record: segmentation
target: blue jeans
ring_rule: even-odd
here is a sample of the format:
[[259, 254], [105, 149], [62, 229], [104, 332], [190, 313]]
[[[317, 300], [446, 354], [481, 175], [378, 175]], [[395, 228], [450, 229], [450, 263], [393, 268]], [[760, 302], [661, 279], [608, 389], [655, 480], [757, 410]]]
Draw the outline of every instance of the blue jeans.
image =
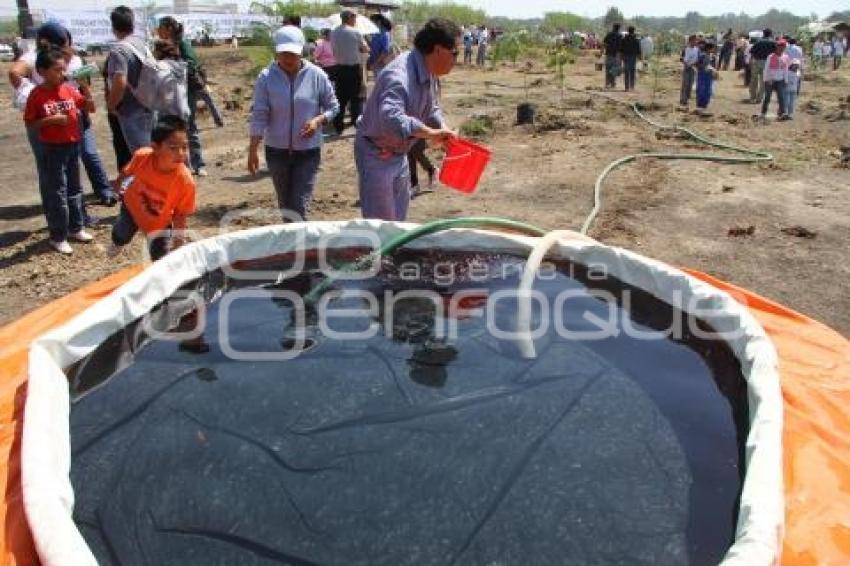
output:
[[[39, 139], [37, 129], [31, 127], [27, 127], [26, 130], [29, 143], [33, 154], [37, 175], [39, 190], [39, 195], [44, 195], [45, 191], [44, 187], [45, 181], [45, 165], [43, 148], [42, 143]], [[44, 207], [44, 202], [42, 197], [42, 204]]]
[[188, 135], [190, 155], [190, 168], [195, 171], [205, 166], [205, 162], [203, 158], [201, 143], [196, 121], [196, 116], [198, 97], [198, 92], [190, 89], [188, 93], [188, 101], [190, 112], [188, 123]]
[[45, 167], [45, 179], [42, 200], [51, 241], [58, 242], [66, 240], [69, 233], [76, 233], [84, 228], [84, 214], [79, 165], [79, 143], [68, 143], [66, 144], [42, 144]]
[[362, 217], [402, 221], [406, 219], [410, 200], [410, 171], [406, 154], [393, 154], [386, 158], [382, 158], [378, 149], [362, 136], [357, 136], [354, 148], [358, 177]]
[[93, 190], [100, 200], [114, 199], [115, 195], [109, 182], [109, 179], [97, 150], [94, 128], [90, 127], [83, 129], [81, 124], [80, 156]]
[[128, 114], [119, 114], [118, 119], [125, 141], [131, 155], [132, 156], [138, 149], [149, 146], [151, 142], [151, 133], [153, 126], [154, 117], [152, 112], [145, 110], [135, 110]]
[[795, 109], [797, 97], [798, 95], [797, 88], [789, 88], [786, 84], [785, 95], [785, 111], [788, 116], [793, 116]]
[[[127, 208], [122, 204], [117, 220], [112, 229], [112, 240], [115, 245], [121, 246], [128, 245], [138, 231], [138, 226]], [[151, 236], [147, 236], [149, 255], [153, 261], [160, 259], [168, 253], [171, 239], [171, 227]]]
[[[321, 152], [319, 148], [301, 151], [293, 151], [265, 146], [266, 160], [277, 196], [278, 204], [281, 211], [288, 210], [298, 214], [302, 220], [307, 220], [307, 215], [321, 160]], [[291, 219], [284, 216], [284, 222]]]

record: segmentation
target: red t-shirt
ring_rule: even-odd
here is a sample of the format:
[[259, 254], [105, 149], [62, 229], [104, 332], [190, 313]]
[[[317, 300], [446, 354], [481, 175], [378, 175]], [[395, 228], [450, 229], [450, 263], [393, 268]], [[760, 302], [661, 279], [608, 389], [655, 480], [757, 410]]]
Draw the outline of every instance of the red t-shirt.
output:
[[80, 109], [85, 107], [85, 100], [76, 88], [67, 83], [63, 83], [57, 89], [44, 84], [38, 86], [29, 94], [24, 114], [24, 119], [26, 123], [61, 113], [67, 114], [69, 118], [68, 124], [61, 126], [52, 125], [42, 127], [39, 131], [39, 138], [43, 143], [54, 144], [76, 143], [80, 141]]
[[124, 194], [123, 202], [140, 230], [146, 235], [163, 229], [170, 225], [174, 216], [188, 216], [195, 211], [195, 183], [187, 167], [181, 164], [175, 171], [164, 173], [155, 168], [154, 157], [152, 148], [146, 147], [138, 150], [123, 171], [126, 176], [133, 176], [134, 178]]

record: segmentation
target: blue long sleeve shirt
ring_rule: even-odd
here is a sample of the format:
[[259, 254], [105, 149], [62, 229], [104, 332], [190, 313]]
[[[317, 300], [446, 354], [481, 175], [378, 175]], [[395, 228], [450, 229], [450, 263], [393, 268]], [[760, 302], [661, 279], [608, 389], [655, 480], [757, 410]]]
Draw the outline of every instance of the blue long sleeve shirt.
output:
[[322, 143], [321, 129], [305, 140], [300, 134], [302, 128], [310, 120], [323, 113], [327, 121], [331, 121], [339, 111], [339, 105], [332, 85], [324, 70], [304, 60], [301, 68], [293, 80], [274, 62], [260, 73], [255, 84], [253, 106], [250, 124], [250, 136], [265, 137], [265, 145], [279, 149], [306, 150], [320, 147]]
[[390, 35], [388, 32], [381, 32], [374, 35], [371, 42], [370, 49], [370, 54], [368, 60], [368, 64], [373, 65], [380, 59], [382, 55], [389, 52], [391, 44]]
[[398, 56], [379, 73], [374, 88], [367, 101], [358, 128], [358, 135], [362, 135], [379, 148], [396, 153], [407, 153], [416, 140], [411, 135], [425, 125], [436, 128], [443, 127], [443, 116], [438, 103], [437, 86], [437, 78], [431, 75], [426, 67], [423, 55], [418, 50], [414, 49]]

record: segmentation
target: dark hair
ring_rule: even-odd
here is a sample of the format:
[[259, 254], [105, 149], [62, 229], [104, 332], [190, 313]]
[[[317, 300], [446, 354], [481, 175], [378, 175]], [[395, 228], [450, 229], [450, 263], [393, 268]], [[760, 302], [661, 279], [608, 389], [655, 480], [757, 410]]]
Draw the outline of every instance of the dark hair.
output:
[[796, 45], [798, 42], [797, 38], [789, 37], [788, 40], [787, 40], [790, 45]]
[[621, 26], [621, 24], [619, 23], [614, 23], [612, 27], [612, 30], [615, 32], [619, 31]]
[[57, 47], [64, 47], [66, 44], [71, 46], [71, 35], [67, 28], [56, 22], [49, 22], [39, 27], [36, 34], [36, 41], [39, 48], [44, 49], [52, 46]]
[[391, 21], [387, 17], [380, 13], [376, 13], [371, 15], [369, 19], [382, 31], [386, 31], [387, 32], [391, 31], [393, 26]]
[[160, 40], [155, 40], [153, 51], [154, 57], [158, 60], [168, 59], [180, 61], [181, 60], [181, 56], [179, 48], [172, 40]]
[[174, 41], [179, 41], [183, 39], [184, 30], [183, 25], [171, 16], [164, 16], [158, 21], [158, 26], [167, 30], [171, 33], [171, 36]]
[[423, 54], [427, 55], [433, 52], [435, 46], [440, 45], [448, 49], [454, 49], [457, 38], [461, 35], [460, 28], [453, 22], [447, 19], [441, 18], [432, 18], [416, 33], [414, 40], [414, 47]]
[[301, 28], [301, 15], [293, 15], [287, 17], [284, 21], [284, 25], [291, 25], [296, 27]]
[[110, 19], [113, 31], [124, 34], [132, 34], [134, 30], [134, 15], [132, 10], [128, 7], [123, 5], [115, 8], [110, 14]]
[[52, 45], [51, 47], [44, 49], [38, 51], [36, 58], [35, 66], [37, 71], [48, 70], [59, 61], [64, 59], [64, 55], [61, 49]]
[[633, 26], [629, 26], [627, 29], [628, 33], [633, 34], [635, 33], [635, 27]]
[[178, 131], [183, 132], [187, 132], [187, 123], [182, 119], [176, 116], [164, 116], [159, 118], [151, 133], [151, 141], [158, 144], [162, 143]]
[[765, 28], [763, 31], [763, 37], [766, 38], [771, 37], [773, 33], [771, 29], [769, 28]]

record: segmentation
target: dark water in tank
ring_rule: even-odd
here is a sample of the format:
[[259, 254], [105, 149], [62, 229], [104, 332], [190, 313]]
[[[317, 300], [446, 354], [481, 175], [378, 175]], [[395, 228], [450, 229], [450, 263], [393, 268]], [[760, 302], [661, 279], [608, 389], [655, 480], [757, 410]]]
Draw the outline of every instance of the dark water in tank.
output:
[[[334, 289], [350, 291], [321, 306], [303, 307], [298, 300], [322, 278], [311, 272], [273, 283], [231, 280], [218, 271], [186, 287], [208, 302], [201, 314], [182, 295], [168, 300], [147, 321], [129, 326], [68, 372], [75, 400], [71, 412], [72, 478], [76, 493], [75, 521], [101, 564], [716, 564], [731, 544], [743, 471], [742, 448], [747, 423], [746, 388], [736, 361], [723, 342], [698, 338], [693, 330], [707, 327], [647, 295], [610, 278], [596, 279], [581, 266], [563, 263], [534, 283], [541, 302], [534, 310], [536, 359], [522, 359], [509, 332], [515, 328], [516, 300], [509, 292], [518, 285], [521, 258], [407, 253], [385, 262], [379, 277], [335, 283]], [[188, 331], [202, 323], [202, 336], [157, 336], [152, 330]], [[684, 326], [675, 339], [647, 339], [647, 335], [674, 326]], [[617, 323], [602, 338], [579, 333], [597, 333], [610, 320]], [[611, 301], [592, 295], [604, 289]]]

